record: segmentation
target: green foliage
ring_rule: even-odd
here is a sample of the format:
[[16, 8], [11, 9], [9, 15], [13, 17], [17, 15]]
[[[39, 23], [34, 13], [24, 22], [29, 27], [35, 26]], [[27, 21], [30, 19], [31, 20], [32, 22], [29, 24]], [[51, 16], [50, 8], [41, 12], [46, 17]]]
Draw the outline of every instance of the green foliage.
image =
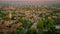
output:
[[27, 31], [26, 34], [37, 34], [37, 31], [35, 29], [31, 29]]
[[20, 30], [20, 32], [23, 28], [21, 25], [17, 30]]
[[45, 34], [41, 31], [38, 31], [37, 34]]
[[0, 9], [0, 14], [2, 14], [2, 11]]
[[16, 21], [19, 21], [23, 23], [24, 20], [21, 18], [20, 18]]
[[56, 33], [52, 30], [50, 30], [46, 33], [50, 34], [54, 34]]
[[60, 24], [60, 19], [57, 19], [55, 20], [56, 24]]
[[20, 22], [24, 25], [21, 25], [25, 28], [29, 29], [32, 25], [33, 23], [31, 21], [24, 19], [21, 18], [17, 20], [16, 23], [19, 22]]
[[15, 34], [20, 34], [20, 31], [18, 30], [16, 30], [12, 33]]
[[2, 19], [4, 20], [8, 20], [10, 19], [6, 16], [2, 16]]
[[27, 27], [28, 29], [34, 24], [30, 22], [31, 23], [28, 23]]
[[57, 10], [52, 11], [55, 13], [59, 13], [60, 11], [59, 9]]
[[52, 13], [54, 12], [50, 13], [51, 16], [56, 16], [56, 13]]
[[47, 25], [48, 27], [52, 27], [54, 24], [54, 20], [52, 19], [48, 19], [47, 21]]
[[20, 34], [23, 28], [22, 26], [18, 28], [18, 29], [13, 31], [12, 33], [15, 34]]
[[23, 27], [28, 29], [29, 28], [31, 27], [33, 23], [28, 21], [29, 20], [24, 20], [23, 25]]
[[42, 29], [44, 25], [44, 20], [40, 20], [37, 25], [38, 30], [39, 29]]
[[2, 17], [0, 17], [4, 20], [9, 20], [9, 19], [7, 15], [9, 14], [5, 13], [2, 13]]

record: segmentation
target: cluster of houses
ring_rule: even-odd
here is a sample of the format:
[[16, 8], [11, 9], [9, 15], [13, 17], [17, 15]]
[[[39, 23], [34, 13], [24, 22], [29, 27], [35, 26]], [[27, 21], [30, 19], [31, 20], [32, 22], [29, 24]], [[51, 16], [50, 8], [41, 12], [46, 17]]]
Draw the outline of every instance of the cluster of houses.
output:
[[[16, 30], [20, 26], [24, 25], [21, 22], [18, 22], [17, 24], [13, 24], [13, 22], [15, 22], [17, 19], [20, 19], [22, 17], [23, 19], [29, 19], [30, 21], [35, 22], [38, 21], [40, 19], [41, 14], [43, 13], [43, 17], [44, 17], [44, 15], [49, 15], [50, 12], [52, 12], [51, 8], [50, 10], [47, 10], [48, 9], [48, 6], [46, 5], [44, 7], [39, 5], [36, 6], [36, 5], [35, 6], [34, 5], [26, 5], [24, 6], [23, 4], [22, 6], [18, 5], [15, 6], [13, 5], [11, 6], [11, 5], [7, 5], [6, 6], [4, 5], [4, 6], [0, 6], [0, 10], [2, 13], [9, 13], [7, 15], [8, 16], [9, 20], [6, 21], [6, 20], [5, 21], [3, 19], [1, 19], [1, 17], [0, 17], [0, 32], [2, 32], [2, 31], [5, 32], [7, 31], [10, 30], [10, 31]], [[60, 32], [60, 25], [54, 25], [53, 27], [55, 27], [56, 30], [56, 32]], [[52, 16], [53, 18], [60, 18], [60, 13], [56, 13], [57, 14], [57, 16]], [[7, 27], [8, 25], [13, 24], [11, 28], [9, 28]], [[43, 29], [43, 31], [48, 31], [47, 27], [46, 29]], [[55, 9], [54, 7], [53, 9]], [[3, 24], [2, 24], [3, 21]], [[47, 7], [45, 8], [45, 7]], [[23, 8], [21, 9], [21, 8]], [[46, 9], [47, 8], [47, 9]], [[28, 10], [27, 10], [28, 9]], [[1, 15], [1, 14], [0, 14]], [[32, 26], [33, 27], [33, 26]]]

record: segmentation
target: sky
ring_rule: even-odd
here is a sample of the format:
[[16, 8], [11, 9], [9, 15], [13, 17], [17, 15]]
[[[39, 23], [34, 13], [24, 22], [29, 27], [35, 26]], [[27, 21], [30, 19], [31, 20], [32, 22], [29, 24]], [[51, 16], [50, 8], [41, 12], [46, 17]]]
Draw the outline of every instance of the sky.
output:
[[41, 2], [50, 1], [60, 1], [60, 0], [0, 0], [1, 1], [14, 1], [12, 2], [19, 1], [31, 1], [36, 2], [37, 1]]

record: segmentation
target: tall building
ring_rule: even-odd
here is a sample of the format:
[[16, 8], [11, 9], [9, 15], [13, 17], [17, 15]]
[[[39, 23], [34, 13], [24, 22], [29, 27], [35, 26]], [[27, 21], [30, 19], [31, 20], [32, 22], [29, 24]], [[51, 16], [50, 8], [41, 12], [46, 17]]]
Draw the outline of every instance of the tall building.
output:
[[9, 19], [13, 18], [12, 17], [12, 13], [10, 11], [8, 15]]

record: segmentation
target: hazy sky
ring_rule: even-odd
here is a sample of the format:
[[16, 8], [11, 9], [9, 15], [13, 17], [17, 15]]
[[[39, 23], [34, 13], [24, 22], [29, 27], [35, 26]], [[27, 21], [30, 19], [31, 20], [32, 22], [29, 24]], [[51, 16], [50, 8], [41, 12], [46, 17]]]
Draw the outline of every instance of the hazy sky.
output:
[[60, 0], [0, 0], [1, 1], [34, 1], [34, 2], [38, 1], [42, 2], [47, 1], [60, 1]]

